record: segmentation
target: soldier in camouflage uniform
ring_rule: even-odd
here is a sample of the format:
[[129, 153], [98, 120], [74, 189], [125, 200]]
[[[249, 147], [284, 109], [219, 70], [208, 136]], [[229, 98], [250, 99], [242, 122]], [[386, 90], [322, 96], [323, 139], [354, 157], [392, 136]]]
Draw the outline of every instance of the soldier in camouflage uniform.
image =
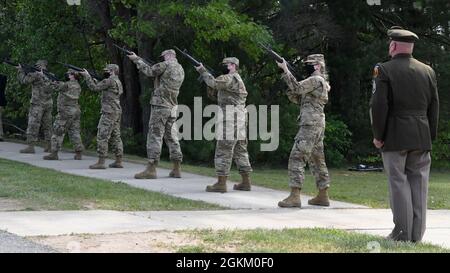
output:
[[311, 205], [329, 206], [328, 190], [330, 183], [329, 173], [325, 162], [323, 141], [325, 129], [325, 120], [324, 107], [328, 101], [328, 93], [331, 89], [326, 76], [324, 56], [320, 54], [309, 55], [303, 62], [306, 70], [309, 77], [299, 83], [287, 67], [286, 61], [277, 64], [283, 69], [284, 73], [283, 78], [288, 86], [288, 97], [292, 102], [300, 105], [299, 128], [290, 156], [288, 169], [289, 173], [291, 192], [290, 196], [279, 203], [279, 207], [301, 207], [300, 192], [303, 186], [305, 177], [305, 167], [308, 163], [315, 178], [319, 194], [308, 202]]
[[83, 70], [82, 74], [85, 78], [88, 86], [91, 90], [100, 92], [102, 93], [101, 104], [101, 117], [98, 125], [97, 140], [97, 151], [99, 158], [97, 163], [90, 166], [90, 169], [106, 169], [105, 160], [108, 154], [108, 144], [110, 143], [112, 147], [112, 150], [116, 157], [116, 161], [108, 166], [111, 168], [123, 168], [122, 162], [123, 152], [123, 146], [120, 129], [122, 110], [120, 104], [120, 97], [123, 92], [122, 84], [118, 76], [119, 72], [119, 66], [115, 64], [109, 64], [104, 68], [105, 79], [99, 82], [91, 77], [87, 70]]
[[174, 50], [165, 50], [161, 55], [165, 60], [152, 66], [145, 63], [141, 58], [134, 54], [128, 56], [146, 76], [155, 78], [153, 95], [151, 101], [151, 113], [147, 138], [147, 151], [149, 162], [146, 169], [142, 172], [135, 175], [135, 179], [157, 179], [156, 168], [160, 158], [163, 138], [168, 147], [170, 154], [170, 159], [173, 163], [173, 169], [168, 176], [181, 179], [181, 172], [180, 167], [183, 157], [178, 139], [176, 127], [174, 126], [177, 116], [177, 97], [185, 76], [183, 68], [178, 62], [176, 58], [176, 54]]
[[[22, 153], [35, 153], [34, 145], [38, 142], [39, 136], [39, 130], [43, 131], [46, 144], [45, 152], [49, 152], [51, 147], [52, 125], [52, 113], [53, 103], [52, 96], [53, 90], [50, 85], [48, 79], [40, 72], [36, 72], [25, 74], [22, 68], [19, 66], [19, 75], [18, 73], [19, 82], [23, 84], [32, 84], [32, 92], [31, 101], [28, 118], [27, 139], [28, 147], [20, 151]], [[43, 60], [39, 60], [35, 66], [42, 70], [46, 69], [47, 65], [47, 61]]]
[[[242, 183], [234, 185], [234, 190], [251, 191], [251, 183], [249, 175], [252, 171], [247, 150], [246, 125], [246, 112], [245, 105], [247, 93], [244, 83], [238, 72], [239, 64], [239, 60], [234, 57], [230, 58], [225, 58], [222, 63], [224, 66], [224, 74], [215, 79], [202, 65], [197, 68], [208, 88], [208, 96], [218, 102], [219, 109], [221, 110], [217, 126], [218, 132], [215, 156], [215, 167], [218, 178], [217, 183], [206, 188], [206, 192], [218, 192], [225, 193], [227, 190], [226, 182], [230, 172], [232, 161], [234, 159], [237, 166], [242, 177]], [[222, 126], [223, 130], [219, 130]]]
[[81, 140], [80, 129], [80, 119], [81, 113], [78, 101], [81, 91], [81, 87], [78, 81], [78, 73], [75, 71], [70, 69], [66, 74], [69, 80], [66, 82], [52, 82], [51, 84], [54, 89], [59, 91], [57, 102], [58, 112], [53, 128], [53, 134], [51, 140], [51, 154], [44, 156], [44, 160], [58, 160], [58, 152], [61, 148], [66, 132], [68, 132], [69, 137], [75, 148], [75, 153], [74, 160], [82, 160], [82, 152], [84, 148]]

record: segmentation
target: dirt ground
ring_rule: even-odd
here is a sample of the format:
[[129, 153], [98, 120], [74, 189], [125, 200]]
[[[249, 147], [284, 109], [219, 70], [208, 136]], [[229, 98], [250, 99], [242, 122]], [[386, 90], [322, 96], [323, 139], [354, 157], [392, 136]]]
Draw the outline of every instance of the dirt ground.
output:
[[109, 234], [93, 235], [94, 234], [84, 235], [71, 235], [61, 236], [39, 237], [26, 237], [37, 243], [49, 246], [60, 252], [71, 253], [168, 253], [175, 252], [181, 248], [198, 245], [199, 241], [192, 236], [185, 234], [174, 232], [163, 231], [161, 232], [137, 233]]

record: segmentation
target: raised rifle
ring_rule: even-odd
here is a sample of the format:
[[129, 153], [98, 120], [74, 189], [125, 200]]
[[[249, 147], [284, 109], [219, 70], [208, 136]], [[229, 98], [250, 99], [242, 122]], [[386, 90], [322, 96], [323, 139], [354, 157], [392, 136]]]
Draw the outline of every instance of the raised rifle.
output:
[[[84, 71], [84, 69], [70, 64], [59, 62], [58, 63], [70, 69], [72, 69], [78, 72], [80, 72]], [[102, 77], [97, 74], [94, 70], [87, 70], [91, 77], [99, 81], [102, 81], [103, 79]]]
[[[280, 63], [283, 63], [283, 59], [285, 59], [282, 57], [269, 46], [264, 44], [260, 42], [259, 44], [261, 48], [265, 50], [273, 59]], [[287, 61], [287, 66], [290, 72], [292, 73], [296, 73], [296, 68], [288, 62]]]
[[[174, 45], [175, 50], [179, 52], [180, 54], [186, 58], [196, 67], [200, 66], [202, 63], [197, 60], [192, 56], [189, 53], [188, 54], [186, 49], [182, 51], [182, 50], [175, 46]], [[215, 73], [212, 69], [207, 66], [204, 66], [209, 74], [213, 75], [214, 77]], [[197, 79], [201, 82], [203, 81], [203, 78], [201, 76]]]
[[[132, 55], [133, 53], [132, 51], [128, 50], [127, 49], [116, 44], [113, 44], [115, 47], [127, 55]], [[146, 65], [151, 66], [152, 66], [156, 63], [150, 60], [146, 59], [145, 59], [140, 57]]]
[[[4, 60], [3, 62], [9, 65], [16, 67], [22, 67], [23, 70], [25, 74], [37, 72], [40, 72], [41, 70], [42, 69], [37, 68], [37, 67], [25, 64], [16, 63], [12, 62], [9, 60]], [[59, 79], [52, 73], [47, 70], [42, 70], [42, 71], [45, 76], [49, 79], [53, 81], [59, 81]]]

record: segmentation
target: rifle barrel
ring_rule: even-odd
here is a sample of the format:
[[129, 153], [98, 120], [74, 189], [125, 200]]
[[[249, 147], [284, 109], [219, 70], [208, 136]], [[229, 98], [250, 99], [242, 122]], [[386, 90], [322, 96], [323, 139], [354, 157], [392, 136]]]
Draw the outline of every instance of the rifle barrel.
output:
[[[266, 51], [268, 52], [270, 56], [278, 62], [280, 63], [283, 62], [283, 57], [281, 56], [276, 52], [268, 46], [264, 45], [263, 43], [259, 43], [260, 47], [261, 47]], [[288, 62], [287, 61], [287, 65], [288, 69], [292, 72], [294, 72], [297, 70]]]
[[[84, 71], [84, 68], [81, 68], [70, 64], [59, 62], [58, 63], [70, 69], [72, 69], [78, 72], [80, 72]], [[90, 75], [95, 79], [99, 81], [103, 80], [103, 78], [98, 75], [95, 71], [91, 70], [87, 70]]]
[[131, 55], [132, 53], [132, 52], [124, 48], [117, 45], [118, 44], [113, 44], [113, 46], [114, 46], [123, 52], [124, 52], [128, 55]]

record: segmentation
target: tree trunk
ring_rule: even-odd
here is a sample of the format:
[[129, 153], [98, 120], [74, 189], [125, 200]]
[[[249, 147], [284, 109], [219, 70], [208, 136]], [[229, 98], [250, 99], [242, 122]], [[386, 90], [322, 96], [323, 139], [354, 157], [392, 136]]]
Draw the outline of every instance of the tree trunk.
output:
[[[135, 66], [127, 57], [123, 57], [113, 45], [114, 41], [108, 34], [113, 27], [110, 11], [110, 5], [109, 1], [102, 1], [90, 0], [87, 2], [89, 8], [92, 13], [96, 14], [100, 21], [102, 28], [102, 33], [111, 62], [120, 65], [120, 76], [124, 89], [124, 93], [121, 99], [121, 103], [123, 111], [122, 120], [122, 127], [131, 128], [135, 133], [142, 132], [142, 123], [141, 108], [139, 102], [139, 98], [141, 91], [138, 72]], [[131, 17], [130, 11], [119, 5], [118, 8], [120, 16]]]
[[[154, 89], [153, 84], [153, 80], [140, 73], [139, 77], [142, 94], [145, 94], [144, 98], [141, 102], [142, 112], [141, 121], [142, 119], [143, 132], [145, 136], [148, 131], [148, 124], [151, 112], [150, 109], [150, 102], [149, 100]], [[155, 56], [153, 50], [157, 40], [155, 39], [151, 39], [147, 36], [143, 34], [138, 34], [137, 40], [138, 52], [140, 57], [156, 61]], [[152, 15], [148, 13], [143, 14], [138, 14], [139, 20], [151, 20]]]

